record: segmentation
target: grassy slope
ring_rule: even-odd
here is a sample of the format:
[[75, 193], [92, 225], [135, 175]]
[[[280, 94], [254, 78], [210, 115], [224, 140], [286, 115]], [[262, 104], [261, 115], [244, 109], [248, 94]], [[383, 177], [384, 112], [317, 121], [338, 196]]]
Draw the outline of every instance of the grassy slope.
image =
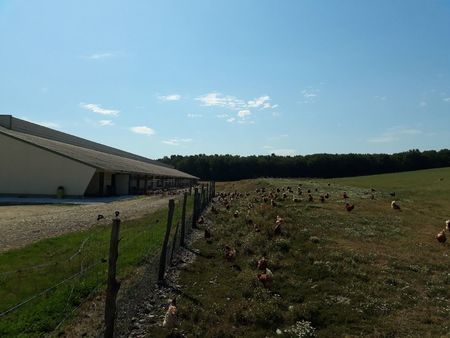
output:
[[[211, 241], [202, 240], [195, 244], [202, 254], [180, 277], [186, 297], [179, 297], [180, 329], [192, 337], [257, 337], [274, 336], [277, 328], [284, 330], [301, 321], [305, 331], [310, 324], [319, 337], [354, 336], [392, 337], [399, 336], [450, 336], [450, 246], [437, 243], [434, 235], [445, 226], [444, 221], [450, 218], [450, 168], [385, 175], [327, 180], [257, 180], [229, 183], [218, 186], [218, 191], [229, 191], [251, 192], [251, 196], [233, 202], [233, 208], [228, 212], [221, 206], [218, 216], [208, 215], [213, 222]], [[298, 183], [303, 183], [303, 192], [311, 188], [315, 197], [328, 191], [332, 197], [323, 204], [318, 201], [295, 203], [289, 198], [274, 208], [259, 203], [248, 212], [248, 217], [263, 227], [258, 234], [245, 221], [247, 203], [255, 197], [255, 187], [280, 187], [289, 185], [296, 188]], [[264, 253], [270, 260], [269, 266], [274, 274], [274, 285], [271, 291], [262, 288], [256, 278], [256, 261]], [[227, 243], [238, 249], [236, 264], [240, 270], [224, 260], [223, 248]], [[277, 214], [285, 218], [284, 235], [276, 238], [270, 235]], [[345, 210], [341, 196], [344, 190], [348, 193], [356, 208], [350, 213]], [[395, 199], [401, 202], [402, 212], [390, 210], [391, 190], [396, 192]], [[156, 327], [149, 337], [166, 337], [168, 330]], [[241, 210], [241, 216], [235, 220], [231, 213], [236, 209]], [[370, 187], [375, 189], [374, 200], [370, 198]], [[311, 240], [312, 235], [319, 238], [318, 244]]]
[[[39, 336], [53, 331], [58, 324], [68, 316], [90, 294], [104, 289], [107, 271], [106, 259], [100, 264], [102, 258], [107, 258], [110, 238], [110, 221], [105, 220], [98, 224], [104, 224], [87, 230], [40, 241], [20, 249], [0, 254], [0, 312], [1, 312], [80, 271], [82, 265], [85, 268], [93, 264], [100, 263], [88, 272], [65, 283], [53, 290], [0, 319], [0, 336], [21, 336], [26, 337]], [[167, 218], [167, 209], [161, 209], [141, 219], [123, 222], [121, 228], [119, 249], [118, 270], [119, 278], [125, 278], [150, 255], [155, 254], [160, 249], [166, 226]], [[180, 217], [181, 213], [181, 204], [177, 201], [174, 219], [175, 224]], [[192, 209], [192, 201], [190, 197], [187, 207], [188, 211]]]

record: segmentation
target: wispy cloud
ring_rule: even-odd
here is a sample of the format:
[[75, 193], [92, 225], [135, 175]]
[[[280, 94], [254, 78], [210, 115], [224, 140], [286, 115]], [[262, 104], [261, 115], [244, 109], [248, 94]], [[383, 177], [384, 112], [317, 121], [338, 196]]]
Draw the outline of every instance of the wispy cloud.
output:
[[151, 135], [155, 134], [155, 132], [152, 128], [145, 126], [134, 126], [136, 127], [131, 127], [130, 129], [133, 133], [147, 135]]
[[104, 115], [117, 116], [120, 112], [119, 110], [102, 108], [100, 105], [91, 103], [87, 104], [85, 104], [81, 103], [80, 105], [82, 108], [98, 114]]
[[236, 119], [237, 118], [231, 117], [226, 120], [228, 123], [233, 123]]
[[228, 95], [224, 95], [216, 92], [212, 92], [198, 97], [194, 100], [200, 101], [203, 106], [214, 106], [225, 107], [231, 109], [240, 109], [245, 107], [245, 101], [239, 99], [233, 96]]
[[86, 59], [95, 60], [110, 58], [114, 56], [114, 53], [108, 52], [104, 52], [106, 53], [96, 53], [89, 55], [85, 57]]
[[181, 99], [181, 95], [177, 94], [172, 94], [168, 95], [158, 96], [159, 99], [163, 101], [179, 101]]
[[203, 116], [202, 114], [189, 113], [188, 112], [187, 117], [192, 118], [199, 118]]
[[319, 90], [317, 89], [312, 88], [308, 88], [301, 91], [301, 94], [303, 98], [301, 102], [306, 103], [314, 103], [319, 96]]
[[450, 102], [450, 97], [445, 97], [447, 98], [443, 98], [443, 101], [448, 102]]
[[113, 126], [114, 124], [112, 120], [101, 120], [97, 122], [99, 123], [98, 124], [101, 126]]
[[229, 115], [227, 114], [219, 114], [215, 116], [218, 117], [216, 118], [223, 119], [229, 117]]
[[251, 115], [251, 111], [247, 109], [243, 110], [240, 110], [238, 113], [238, 117], [242, 118], [246, 118], [246, 117]]
[[279, 140], [284, 139], [289, 137], [289, 135], [287, 134], [279, 134], [281, 135], [277, 135], [267, 138], [270, 140]]
[[387, 97], [385, 96], [377, 96], [379, 95], [373, 97], [376, 99], [382, 101], [386, 101], [387, 99]]
[[372, 143], [388, 143], [397, 141], [406, 136], [411, 136], [418, 135], [423, 133], [422, 131], [417, 129], [404, 127], [392, 127], [394, 128], [390, 128], [385, 132], [380, 135], [380, 136], [369, 139], [368, 141]]
[[174, 139], [165, 140], [161, 142], [168, 145], [177, 146], [188, 143], [192, 142], [192, 139], [190, 138], [172, 138]]
[[270, 105], [271, 97], [266, 95], [258, 97], [254, 99], [246, 101], [246, 100], [238, 98], [237, 97], [216, 92], [212, 92], [198, 97], [194, 100], [200, 101], [203, 106], [215, 106], [227, 108], [233, 110], [243, 110], [251, 108], [264, 109], [271, 108], [275, 108], [279, 105]]

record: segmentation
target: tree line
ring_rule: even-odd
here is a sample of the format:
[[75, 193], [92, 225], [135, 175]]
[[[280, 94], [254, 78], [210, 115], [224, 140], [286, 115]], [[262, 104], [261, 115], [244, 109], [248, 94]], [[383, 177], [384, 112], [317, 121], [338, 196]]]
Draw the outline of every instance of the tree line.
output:
[[414, 149], [409, 151], [392, 154], [317, 154], [302, 156], [279, 156], [274, 154], [253, 156], [221, 155], [207, 155], [203, 154], [186, 156], [174, 155], [160, 159], [164, 163], [168, 164], [179, 170], [190, 173], [204, 180], [226, 181], [266, 177], [292, 178], [297, 177], [307, 177], [326, 178], [368, 175], [444, 167], [450, 167], [450, 149], [444, 149], [437, 151], [421, 151]]

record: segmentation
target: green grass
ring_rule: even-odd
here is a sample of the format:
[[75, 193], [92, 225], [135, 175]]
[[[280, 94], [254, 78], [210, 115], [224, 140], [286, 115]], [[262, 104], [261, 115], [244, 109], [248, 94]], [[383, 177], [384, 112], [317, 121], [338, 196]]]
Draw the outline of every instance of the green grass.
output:
[[[110, 221], [101, 221], [100, 225], [87, 230], [40, 241], [20, 249], [0, 254], [0, 313], [81, 271], [86, 271], [5, 316], [0, 319], [0, 337], [38, 337], [51, 332], [64, 320], [71, 317], [73, 310], [79, 306], [90, 294], [104, 291], [107, 272], [107, 263], [110, 235]], [[167, 223], [167, 207], [140, 219], [122, 222], [120, 233], [121, 240], [119, 245], [118, 278], [123, 279], [129, 277], [137, 267], [143, 264], [146, 259], [159, 252]], [[174, 218], [175, 225], [181, 217], [181, 203], [177, 200]], [[188, 198], [187, 213], [192, 209], [192, 199]]]
[[[318, 337], [362, 336], [367, 337], [436, 337], [450, 335], [450, 246], [439, 244], [435, 238], [436, 233], [444, 228], [446, 219], [450, 219], [450, 168], [405, 173], [326, 180], [309, 180], [265, 179], [217, 184], [217, 191], [250, 192], [250, 196], [233, 201], [230, 211], [219, 205], [219, 215], [207, 215], [212, 222], [212, 241], [199, 240], [194, 246], [203, 254], [180, 275], [183, 294], [178, 300], [180, 323], [179, 329], [190, 337], [309, 337], [312, 331]], [[260, 202], [247, 212], [247, 204], [254, 199], [256, 187], [273, 188], [291, 186], [295, 191], [300, 182], [304, 192], [310, 188], [316, 201], [295, 203], [290, 199], [278, 200], [279, 206], [273, 208]], [[268, 256], [270, 269], [274, 272], [274, 284], [272, 290], [265, 290], [256, 278], [256, 261], [264, 254]], [[272, 231], [277, 214], [285, 219], [284, 232], [280, 237], [273, 237]], [[236, 263], [228, 263], [224, 258], [224, 245], [234, 246], [238, 251]], [[345, 210], [342, 194], [345, 190], [356, 208], [350, 213]], [[166, 337], [168, 330], [158, 327], [148, 333], [148, 337]], [[262, 227], [258, 234], [245, 221], [246, 216]], [[400, 202], [403, 211], [393, 211], [389, 203], [394, 199]], [[332, 196], [324, 203], [319, 203], [317, 196], [327, 192]], [[241, 210], [239, 218], [231, 217], [235, 209]], [[284, 331], [280, 336], [275, 333], [277, 329]], [[376, 190], [371, 200], [371, 187]], [[388, 194], [396, 191], [395, 199]]]

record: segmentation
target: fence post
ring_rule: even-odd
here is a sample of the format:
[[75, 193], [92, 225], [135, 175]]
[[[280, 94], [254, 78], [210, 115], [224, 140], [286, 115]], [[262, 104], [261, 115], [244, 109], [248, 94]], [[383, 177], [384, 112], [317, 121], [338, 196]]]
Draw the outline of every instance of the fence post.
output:
[[195, 188], [194, 191], [193, 215], [192, 224], [192, 228], [197, 228], [197, 224], [196, 224], [198, 217], [198, 208], [199, 210], [198, 201], [198, 188]]
[[170, 266], [171, 264], [172, 266], [173, 256], [175, 252], [175, 248], [177, 239], [178, 232], [180, 225], [180, 223], [182, 222], [178, 221], [176, 227], [174, 236], [172, 246], [169, 262]]
[[204, 184], [202, 184], [201, 195], [201, 211], [202, 213], [205, 207], [205, 188]]
[[166, 231], [163, 244], [161, 251], [159, 267], [158, 282], [159, 285], [162, 285], [164, 282], [164, 277], [166, 265], [167, 247], [173, 220], [174, 208], [175, 208], [174, 199], [170, 199], [169, 202], [169, 207], [168, 214]]
[[116, 314], [116, 298], [120, 287], [120, 283], [116, 279], [116, 267], [118, 256], [119, 233], [120, 229], [120, 219], [117, 218], [113, 220], [111, 234], [110, 244], [108, 272], [107, 289], [105, 305], [105, 323], [106, 327], [104, 337], [107, 338], [112, 338], [114, 335], [114, 326]]
[[186, 224], [186, 212], [187, 196], [187, 192], [185, 192], [183, 198], [183, 202], [181, 220], [181, 231], [180, 246], [185, 246], [185, 242]]

